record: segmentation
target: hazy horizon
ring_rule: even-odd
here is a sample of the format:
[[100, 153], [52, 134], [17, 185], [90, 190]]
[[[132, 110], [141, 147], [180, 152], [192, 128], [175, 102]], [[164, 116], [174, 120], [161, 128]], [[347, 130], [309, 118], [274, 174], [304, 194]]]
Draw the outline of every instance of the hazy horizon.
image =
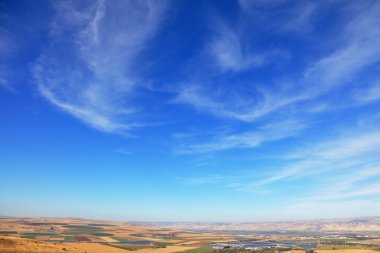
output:
[[0, 2], [0, 215], [74, 217], [132, 221], [247, 222], [305, 220], [379, 216], [380, 209], [380, 1], [291, 1], [287, 0], [187, 1], [132, 0], [38, 1], [7, 0]]
[[223, 224], [236, 223], [241, 224], [248, 223], [246, 224], [253, 223], [251, 224], [260, 223], [293, 223], [291, 222], [298, 223], [307, 222], [330, 221], [342, 221], [346, 220], [369, 219], [379, 219], [380, 216], [373, 216], [365, 217], [367, 216], [347, 217], [332, 218], [310, 219], [301, 219], [277, 220], [273, 220], [253, 221], [255, 220], [247, 221], [179, 221], [181, 220], [175, 221], [171, 221], [139, 220], [112, 219], [89, 218], [87, 217], [68, 217], [70, 216], [65, 217], [45, 216], [20, 216], [4, 215], [0, 214], [0, 217], [4, 218], [18, 218], [23, 219], [21, 218], [36, 219], [68, 219], [91, 220], [97, 221], [116, 222], [123, 222], [128, 223], [147, 224], [154, 223], [158, 224], [165, 223], [171, 224], [169, 223], [178, 224], [182, 223], [187, 224], [194, 224], [201, 223], [208, 224], [206, 223], [216, 224], [218, 223]]

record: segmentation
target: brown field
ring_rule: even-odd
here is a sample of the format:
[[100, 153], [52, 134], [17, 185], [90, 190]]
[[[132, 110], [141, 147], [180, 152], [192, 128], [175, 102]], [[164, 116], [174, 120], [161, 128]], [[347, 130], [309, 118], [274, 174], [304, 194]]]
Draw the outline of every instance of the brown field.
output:
[[165, 248], [158, 248], [142, 249], [137, 251], [137, 253], [165, 253], [178, 252], [187, 250], [196, 248], [198, 247], [180, 246], [168, 246]]
[[110, 237], [107, 237], [103, 236], [99, 238], [106, 242], [113, 243], [111, 242], [116, 242], [118, 241]]
[[49, 240], [54, 241], [63, 241], [64, 239], [64, 237], [55, 237], [53, 238], [49, 238]]
[[45, 241], [50, 239], [50, 237], [48, 236], [38, 236], [34, 239], [41, 241]]
[[96, 243], [65, 243], [65, 245], [82, 250], [82, 252], [95, 253], [127, 253], [128, 251], [126, 250], [113, 247], [100, 244]]
[[86, 236], [74, 236], [77, 241], [80, 242], [91, 242], [91, 240]]

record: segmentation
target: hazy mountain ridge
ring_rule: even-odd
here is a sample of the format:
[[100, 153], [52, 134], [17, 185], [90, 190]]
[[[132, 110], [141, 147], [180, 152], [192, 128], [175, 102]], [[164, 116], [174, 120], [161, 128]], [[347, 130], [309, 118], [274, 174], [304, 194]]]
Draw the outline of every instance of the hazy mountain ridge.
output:
[[362, 217], [364, 218], [341, 219], [310, 220], [304, 221], [294, 221], [272, 222], [246, 222], [242, 223], [234, 222], [227, 222], [223, 223], [219, 222], [159, 222], [143, 223], [152, 226], [158, 226], [166, 228], [174, 229], [197, 230], [213, 230], [218, 231], [225, 230], [238, 231], [236, 230], [249, 231], [305, 231], [328, 232], [332, 231], [341, 232], [380, 231], [380, 217]]

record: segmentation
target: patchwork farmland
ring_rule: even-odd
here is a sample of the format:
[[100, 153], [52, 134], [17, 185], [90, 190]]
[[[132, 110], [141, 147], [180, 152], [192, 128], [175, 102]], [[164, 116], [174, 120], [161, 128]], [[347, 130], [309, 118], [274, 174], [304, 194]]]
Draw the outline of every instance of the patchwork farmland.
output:
[[97, 252], [96, 248], [107, 249], [107, 252], [124, 251], [150, 250], [160, 252], [164, 249], [168, 252], [194, 249], [194, 246], [186, 245], [181, 245], [186, 239], [184, 236], [178, 237], [179, 231], [173, 231], [166, 229], [160, 229], [134, 224], [119, 222], [103, 222], [79, 219], [74, 219], [22, 218], [2, 218], [0, 225], [0, 235], [16, 238], [31, 240], [58, 245], [73, 247], [88, 252]]

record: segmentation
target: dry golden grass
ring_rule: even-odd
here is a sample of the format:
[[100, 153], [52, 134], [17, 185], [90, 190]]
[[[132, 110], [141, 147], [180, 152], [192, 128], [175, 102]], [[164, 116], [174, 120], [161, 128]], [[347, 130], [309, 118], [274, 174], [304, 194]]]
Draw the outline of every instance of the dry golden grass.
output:
[[196, 248], [198, 247], [180, 246], [168, 246], [165, 248], [150, 248], [142, 249], [135, 252], [140, 253], [169, 253], [183, 251]]
[[82, 253], [84, 252], [74, 247], [69, 246], [61, 244], [53, 243], [49, 243], [26, 239], [8, 236], [0, 236], [0, 252], [3, 253], [65, 253]]

